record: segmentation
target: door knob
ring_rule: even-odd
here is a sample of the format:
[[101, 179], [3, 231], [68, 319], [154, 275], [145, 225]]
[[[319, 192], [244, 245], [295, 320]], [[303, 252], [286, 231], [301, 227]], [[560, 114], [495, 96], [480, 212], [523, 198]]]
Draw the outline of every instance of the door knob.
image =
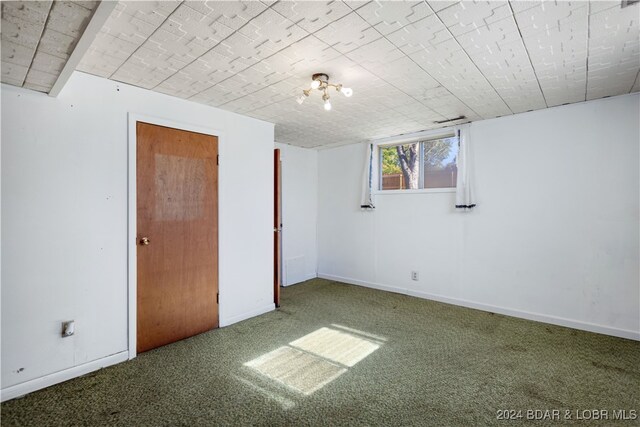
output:
[[150, 241], [148, 237], [142, 237], [140, 240], [140, 245], [144, 245], [145, 246], [150, 244]]

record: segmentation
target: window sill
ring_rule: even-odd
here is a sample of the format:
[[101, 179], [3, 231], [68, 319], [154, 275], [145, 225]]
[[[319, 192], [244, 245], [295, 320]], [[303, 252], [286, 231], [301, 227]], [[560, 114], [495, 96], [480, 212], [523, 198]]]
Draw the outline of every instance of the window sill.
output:
[[457, 188], [430, 188], [428, 189], [402, 190], [377, 190], [372, 193], [375, 195], [388, 195], [409, 194], [413, 194], [436, 193], [455, 193]]

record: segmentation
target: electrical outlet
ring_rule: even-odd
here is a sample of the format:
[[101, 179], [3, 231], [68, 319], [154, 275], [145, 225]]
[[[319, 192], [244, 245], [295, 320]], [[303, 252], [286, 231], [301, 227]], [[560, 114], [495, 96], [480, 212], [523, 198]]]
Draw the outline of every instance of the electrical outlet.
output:
[[414, 281], [418, 281], [419, 279], [419, 273], [416, 271], [412, 271], [411, 274], [411, 279]]
[[69, 321], [62, 322], [62, 337], [68, 337], [74, 335], [75, 329], [75, 323], [73, 320]]

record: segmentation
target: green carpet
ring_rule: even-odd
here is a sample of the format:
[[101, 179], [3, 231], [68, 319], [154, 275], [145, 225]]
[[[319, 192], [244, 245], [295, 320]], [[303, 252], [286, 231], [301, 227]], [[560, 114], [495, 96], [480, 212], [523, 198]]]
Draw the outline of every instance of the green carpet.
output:
[[[586, 425], [637, 425], [639, 421], [612, 422], [613, 410], [640, 410], [640, 343], [638, 342], [538, 323], [320, 279], [316, 279], [282, 290], [282, 306], [279, 310], [139, 355], [136, 359], [1, 404], [1, 425], [121, 425], [125, 426], [166, 425], [283, 425], [296, 426], [319, 425], [509, 425], [528, 424], [544, 425], [564, 423], [565, 410], [571, 411], [575, 423]], [[543, 422], [525, 421], [527, 409], [561, 409], [561, 421]], [[342, 340], [339, 348], [327, 349], [323, 358], [287, 345], [294, 341], [316, 353], [322, 340]], [[576, 410], [608, 409], [608, 421], [576, 421]], [[497, 410], [521, 410], [523, 419], [512, 421], [496, 420]], [[311, 382], [330, 374], [330, 381], [316, 388]], [[307, 395], [281, 382], [295, 381]], [[376, 337], [350, 332], [347, 328], [363, 331]], [[342, 356], [343, 364], [325, 360]], [[352, 340], [360, 350], [349, 350]], [[279, 355], [292, 361], [280, 363]], [[310, 338], [300, 339], [325, 327]], [[256, 359], [279, 348], [278, 352]], [[263, 373], [273, 371], [273, 379]], [[294, 375], [285, 370], [290, 365]]]

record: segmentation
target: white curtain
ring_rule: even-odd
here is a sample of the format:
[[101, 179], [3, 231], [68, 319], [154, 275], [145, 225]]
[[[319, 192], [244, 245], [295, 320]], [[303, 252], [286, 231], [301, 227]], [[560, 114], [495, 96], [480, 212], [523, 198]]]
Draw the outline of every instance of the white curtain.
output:
[[459, 139], [459, 149], [457, 159], [457, 174], [456, 197], [456, 202], [455, 207], [460, 210], [464, 211], [473, 209], [476, 205], [474, 192], [473, 171], [472, 159], [470, 157], [469, 142], [469, 125], [457, 127], [457, 131]]
[[360, 205], [360, 209], [375, 209], [372, 192], [373, 190], [373, 145], [367, 142], [366, 146], [362, 182], [362, 189]]

